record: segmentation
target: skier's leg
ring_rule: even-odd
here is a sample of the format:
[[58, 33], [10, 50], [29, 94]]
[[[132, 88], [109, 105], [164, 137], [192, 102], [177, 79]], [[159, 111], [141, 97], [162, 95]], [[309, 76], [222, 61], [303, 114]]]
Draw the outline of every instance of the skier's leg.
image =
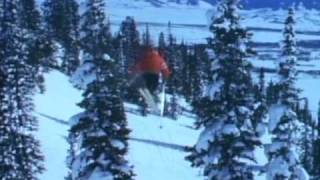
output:
[[156, 90], [158, 89], [159, 79], [159, 75], [154, 73], [145, 73], [143, 77], [144, 77], [145, 83], [147, 88], [150, 92], [151, 94], [155, 95]]
[[161, 113], [160, 109], [159, 108], [154, 100], [154, 99], [153, 95], [149, 92], [149, 90], [145, 88], [141, 89], [138, 89], [139, 93], [142, 95], [145, 100], [145, 101], [152, 110], [153, 112], [157, 113]]
[[158, 90], [159, 82], [159, 75], [157, 74], [153, 74], [151, 75], [150, 86], [151, 92], [156, 95], [157, 94], [156, 91]]

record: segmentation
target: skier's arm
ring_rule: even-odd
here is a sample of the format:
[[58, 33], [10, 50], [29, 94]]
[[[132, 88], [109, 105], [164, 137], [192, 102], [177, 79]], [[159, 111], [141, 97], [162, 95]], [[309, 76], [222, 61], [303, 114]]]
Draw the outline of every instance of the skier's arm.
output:
[[166, 63], [164, 62], [166, 61], [162, 61], [161, 66], [161, 72], [162, 74], [166, 79], [169, 78], [169, 77], [171, 73]]

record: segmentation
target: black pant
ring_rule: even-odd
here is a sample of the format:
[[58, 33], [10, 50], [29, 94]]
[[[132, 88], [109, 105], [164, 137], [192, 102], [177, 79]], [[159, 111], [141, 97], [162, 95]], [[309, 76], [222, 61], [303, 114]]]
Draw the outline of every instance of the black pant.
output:
[[159, 81], [159, 75], [154, 73], [143, 73], [142, 76], [145, 83], [145, 85], [149, 91], [152, 93], [150, 94], [154, 94], [158, 87]]
[[154, 94], [158, 87], [159, 81], [159, 75], [155, 73], [150, 73], [146, 72], [144, 73], [137, 75], [139, 76], [134, 77], [131, 83], [129, 83], [131, 87], [134, 87], [135, 89], [142, 88], [146, 88], [151, 92], [149, 93]]

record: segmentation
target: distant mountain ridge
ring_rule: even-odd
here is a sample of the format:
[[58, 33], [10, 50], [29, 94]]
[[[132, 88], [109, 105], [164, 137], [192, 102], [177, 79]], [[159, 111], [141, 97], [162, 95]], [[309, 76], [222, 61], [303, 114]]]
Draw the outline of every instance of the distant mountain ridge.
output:
[[200, 0], [144, 0], [156, 6], [160, 6], [167, 3], [175, 3], [179, 4], [194, 5], [198, 5]]
[[[283, 8], [287, 8], [293, 6], [297, 7], [301, 5], [308, 9], [320, 9], [320, 4], [319, 0], [240, 0], [243, 5], [245, 9], [252, 9], [267, 8], [278, 9]], [[214, 5], [219, 0], [144, 0], [149, 2], [154, 5], [159, 6], [166, 3], [173, 3], [191, 5], [198, 5], [200, 1], [204, 1]]]
[[[319, 0], [242, 0], [242, 4], [243, 4], [245, 9], [249, 9], [266, 8], [278, 9], [283, 8], [287, 8], [293, 5], [298, 6], [301, 4], [308, 9], [320, 9], [320, 4]], [[209, 2], [210, 4], [214, 4], [218, 1], [216, 0], [203, 0]]]

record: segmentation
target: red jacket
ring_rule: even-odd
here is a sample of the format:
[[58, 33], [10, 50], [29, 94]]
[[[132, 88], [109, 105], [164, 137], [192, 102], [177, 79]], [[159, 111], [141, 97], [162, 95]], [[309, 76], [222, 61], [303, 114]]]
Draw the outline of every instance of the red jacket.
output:
[[146, 72], [155, 73], [157, 74], [161, 72], [164, 77], [168, 78], [170, 74], [170, 71], [164, 59], [160, 56], [158, 52], [154, 50], [152, 50], [145, 53], [138, 59], [136, 64], [135, 64], [131, 70], [131, 73], [142, 73]]

